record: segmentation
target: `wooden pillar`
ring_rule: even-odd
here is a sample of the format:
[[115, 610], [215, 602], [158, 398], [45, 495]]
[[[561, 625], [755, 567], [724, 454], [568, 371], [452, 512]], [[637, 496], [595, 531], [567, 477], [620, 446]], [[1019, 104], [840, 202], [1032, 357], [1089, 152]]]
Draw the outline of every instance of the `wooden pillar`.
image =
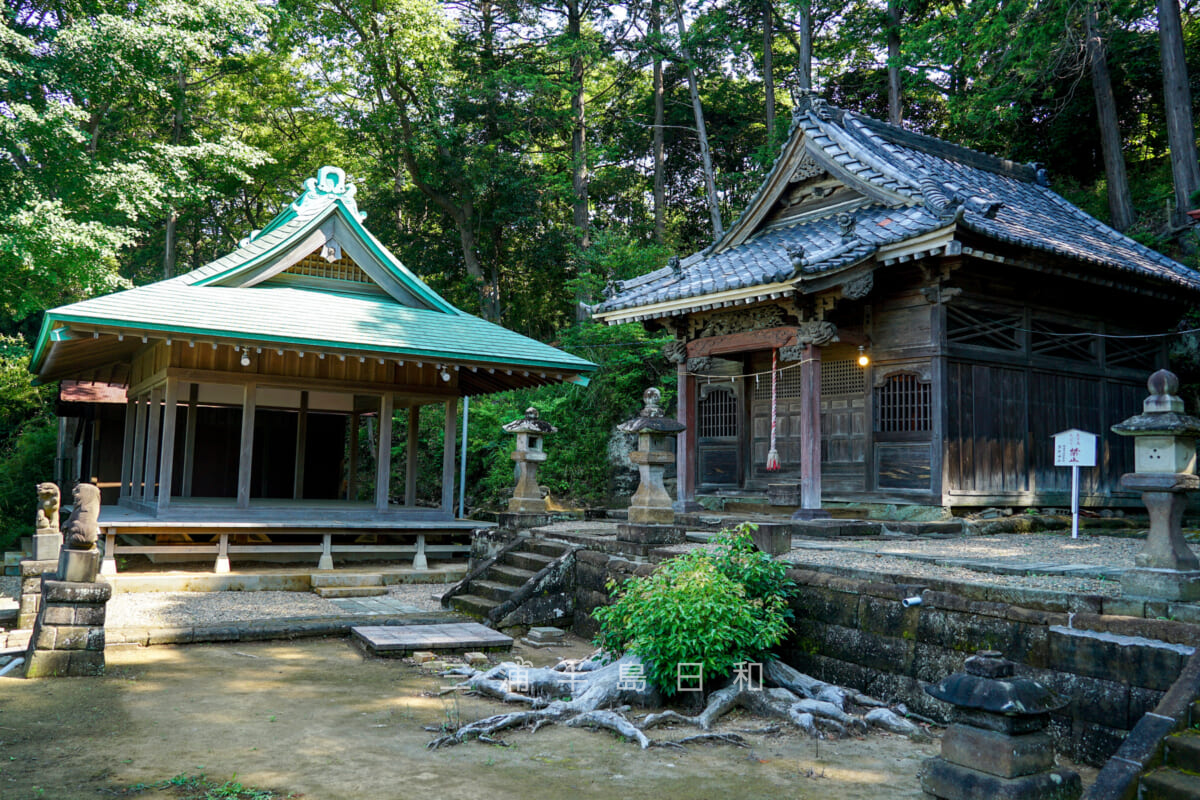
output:
[[359, 448], [360, 416], [357, 411], [350, 414], [349, 448], [348, 459], [347, 500], [355, 500], [357, 496], [358, 464]]
[[701, 509], [695, 498], [698, 460], [697, 449], [698, 424], [697, 407], [697, 382], [695, 376], [689, 373], [685, 363], [678, 364], [678, 402], [677, 419], [687, 427], [676, 436], [677, 490], [677, 501], [674, 508], [678, 512], [686, 512]]
[[237, 497], [237, 508], [248, 508], [250, 499], [254, 433], [256, 408], [256, 383], [250, 382], [244, 385], [243, 413], [241, 429]]
[[116, 550], [116, 539], [115, 528], [105, 528], [105, 545], [100, 570], [100, 575], [117, 575]]
[[306, 443], [309, 395], [308, 391], [302, 391], [300, 401], [297, 423], [296, 446], [293, 499], [299, 500], [303, 498]]
[[379, 419], [378, 446], [376, 465], [375, 499], [377, 511], [382, 512], [387, 511], [390, 491], [392, 420], [394, 405], [394, 399], [392, 393], [385, 393], [381, 398]]
[[228, 554], [228, 533], [223, 533], [219, 535], [217, 558], [214, 565], [214, 572], [218, 574], [226, 574], [230, 572], [230, 564]]
[[124, 439], [121, 466], [121, 483], [119, 495], [122, 499], [131, 495], [132, 487], [134, 438], [137, 412], [137, 401], [131, 398], [127, 402], [125, 418]]
[[803, 406], [800, 422], [801, 448], [801, 508], [805, 510], [821, 509], [820, 418], [820, 348], [810, 344], [805, 346], [800, 372], [800, 390]]
[[190, 383], [189, 392], [184, 447], [182, 496], [189, 499], [192, 495], [194, 469], [196, 428], [197, 424], [199, 383]]
[[166, 381], [163, 417], [163, 439], [159, 467], [158, 514], [161, 515], [168, 510], [173, 480], [173, 472], [175, 448], [175, 435], [179, 386], [179, 379], [168, 377]]
[[146, 419], [148, 407], [145, 396], [135, 399], [136, 407], [133, 450], [130, 491], [129, 496], [135, 500], [140, 500], [141, 493], [140, 489], [144, 466], [146, 435]]
[[410, 406], [409, 410], [406, 446], [406, 464], [405, 506], [410, 508], [415, 506], [416, 483], [418, 463], [419, 406]]
[[441, 508], [446, 515], [453, 516], [453, 510], [455, 479], [455, 465], [457, 417], [457, 398], [445, 401], [444, 445], [443, 452]]
[[143, 501], [149, 503], [153, 501], [156, 496], [156, 483], [158, 475], [158, 459], [159, 451], [163, 388], [159, 386], [152, 389], [150, 395], [148, 414], [146, 449], [144, 468], [144, 482], [142, 496]]

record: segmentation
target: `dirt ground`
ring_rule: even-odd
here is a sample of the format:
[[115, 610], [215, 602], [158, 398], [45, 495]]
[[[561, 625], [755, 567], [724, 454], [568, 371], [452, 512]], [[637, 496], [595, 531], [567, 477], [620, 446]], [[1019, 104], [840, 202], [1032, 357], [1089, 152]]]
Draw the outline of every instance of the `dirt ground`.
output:
[[[434, 735], [423, 728], [496, 714], [504, 707], [495, 701], [435, 693], [448, 682], [402, 661], [368, 658], [346, 639], [110, 650], [106, 677], [94, 679], [0, 680], [0, 800], [70, 800], [107, 797], [176, 798], [166, 790], [128, 791], [134, 784], [154, 784], [180, 774], [204, 775], [312, 800], [394, 800], [399, 797], [446, 800], [588, 797], [774, 800], [779, 797], [837, 799], [922, 798], [916, 775], [922, 761], [937, 752], [937, 743], [915, 744], [904, 738], [876, 732], [864, 738], [819, 742], [799, 734], [747, 735], [751, 748], [692, 744], [686, 752], [670, 749], [643, 750], [610, 734], [550, 726], [535, 733], [507, 732], [508, 748], [471, 743], [433, 752], [424, 747]], [[539, 665], [587, 652], [581, 641], [572, 648], [515, 651]], [[759, 728], [767, 723], [733, 714], [724, 729]], [[695, 731], [660, 729], [655, 737], [680, 738]]]

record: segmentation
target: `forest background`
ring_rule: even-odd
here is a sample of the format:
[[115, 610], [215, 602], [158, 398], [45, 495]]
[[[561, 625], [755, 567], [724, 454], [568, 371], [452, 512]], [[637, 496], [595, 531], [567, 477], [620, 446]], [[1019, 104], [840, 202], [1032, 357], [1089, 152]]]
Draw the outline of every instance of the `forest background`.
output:
[[[795, 93], [811, 89], [833, 103], [1019, 162], [1040, 162], [1065, 197], [1150, 246], [1199, 267], [1196, 234], [1187, 231], [1181, 212], [1200, 203], [1200, 166], [1167, 133], [1200, 107], [1200, 1], [1084, 0], [631, 0], [123, 0], [5, 0], [0, 61], [0, 543], [28, 526], [35, 482], [53, 475], [53, 386], [35, 387], [26, 365], [43, 309], [191, 270], [227, 252], [280, 211], [322, 164], [341, 165], [354, 180], [371, 229], [403, 262], [457, 306], [601, 364], [589, 388], [557, 387], [472, 401], [468, 507], [500, 502], [512, 483], [511, 444], [497, 429], [532, 404], [561, 429], [540, 476], [556, 496], [599, 502], [613, 489], [606, 452], [613, 424], [635, 413], [646, 385], [674, 386], [658, 340], [635, 326], [602, 328], [585, 320], [608, 281], [627, 279], [702, 248], [745, 206], [786, 139]], [[430, 419], [422, 442], [440, 451], [438, 425]], [[423, 492], [435, 496], [436, 475], [422, 475]]]

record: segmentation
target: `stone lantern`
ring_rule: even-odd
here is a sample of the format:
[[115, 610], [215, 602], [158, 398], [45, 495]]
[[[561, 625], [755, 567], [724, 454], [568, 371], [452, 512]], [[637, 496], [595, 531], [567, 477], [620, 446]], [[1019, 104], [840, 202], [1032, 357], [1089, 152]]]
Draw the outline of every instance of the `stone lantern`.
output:
[[543, 448], [545, 437], [557, 432], [557, 428], [541, 419], [537, 408], [531, 407], [525, 410], [524, 417], [503, 425], [503, 431], [517, 434], [516, 447], [511, 457], [517, 464], [517, 484], [508, 507], [511, 514], [546, 514], [547, 506], [537, 482], [537, 467], [548, 458]]
[[667, 417], [660, 405], [661, 392], [652, 386], [643, 393], [644, 407], [638, 416], [617, 426], [620, 432], [638, 435], [637, 449], [630, 454], [630, 460], [639, 467], [640, 480], [628, 510], [628, 523], [618, 526], [618, 539], [640, 545], [680, 544], [684, 539], [684, 530], [674, 525], [675, 513], [671, 498], [664, 487], [663, 478], [666, 467], [676, 460], [673, 437], [687, 427], [677, 420]]
[[982, 651], [966, 660], [964, 671], [947, 677], [938, 684], [924, 687], [930, 696], [954, 706], [951, 724], [942, 738], [941, 755], [925, 761], [920, 777], [923, 791], [942, 800], [1075, 800], [1083, 793], [1079, 774], [1055, 766], [1052, 741], [1045, 729], [1050, 713], [1064, 706], [1067, 702], [1033, 679], [1013, 677], [1015, 666], [996, 651]]
[[1185, 414], [1183, 400], [1177, 396], [1179, 385], [1178, 377], [1166, 370], [1158, 370], [1148, 380], [1150, 395], [1143, 403], [1143, 412], [1111, 427], [1116, 434], [1135, 437], [1135, 472], [1121, 476], [1121, 483], [1125, 488], [1140, 492], [1149, 513], [1150, 528], [1146, 543], [1135, 557], [1135, 569], [1127, 570], [1120, 578], [1124, 595], [1188, 601], [1200, 600], [1200, 562], [1183, 539], [1182, 519], [1189, 492], [1200, 488], [1200, 478], [1196, 474], [1196, 440], [1200, 433], [1200, 419]]

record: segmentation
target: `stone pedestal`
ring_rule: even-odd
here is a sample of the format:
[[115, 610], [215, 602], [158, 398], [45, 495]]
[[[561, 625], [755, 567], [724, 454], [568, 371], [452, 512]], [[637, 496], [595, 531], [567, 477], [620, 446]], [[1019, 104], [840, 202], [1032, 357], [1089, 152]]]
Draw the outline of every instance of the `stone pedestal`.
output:
[[686, 542], [686, 532], [683, 527], [667, 524], [651, 524], [623, 523], [618, 525], [617, 541], [641, 545], [651, 545], [660, 546], [678, 544]]
[[92, 583], [96, 581], [100, 567], [100, 554], [98, 549], [94, 547], [86, 550], [70, 549], [61, 550], [56, 575], [57, 580], [75, 583]]
[[546, 526], [554, 521], [553, 515], [545, 512], [540, 513], [516, 512], [500, 512], [496, 515], [498, 524], [500, 528], [511, 531], [517, 531]]
[[21, 592], [19, 604], [17, 628], [27, 630], [33, 628], [41, 605], [41, 579], [44, 574], [54, 574], [59, 566], [57, 558], [53, 560], [39, 560], [27, 559], [20, 563], [21, 585]]
[[776, 484], [768, 484], [767, 491], [768, 503], [773, 506], [801, 506], [801, 483], [778, 483]]
[[36, 561], [57, 561], [61, 550], [63, 539], [62, 534], [57, 531], [39, 531], [32, 536], [33, 552], [32, 558]]
[[752, 539], [757, 549], [772, 556], [781, 555], [790, 551], [792, 539], [792, 528], [789, 524], [781, 523], [758, 523], [755, 530], [751, 532]]
[[1014, 665], [994, 651], [984, 651], [966, 660], [965, 670], [925, 689], [928, 694], [954, 706], [953, 723], [942, 738], [941, 755], [925, 761], [919, 778], [924, 792], [941, 800], [1077, 800], [1083, 792], [1079, 774], [1055, 767], [1052, 739], [1044, 730], [1050, 713], [1066, 703], [1040, 684], [1030, 679], [1014, 677]]
[[42, 601], [26, 656], [26, 678], [100, 675], [104, 672], [105, 628], [106, 605], [112, 594], [111, 586], [106, 582], [66, 582], [43, 576], [41, 592]]

